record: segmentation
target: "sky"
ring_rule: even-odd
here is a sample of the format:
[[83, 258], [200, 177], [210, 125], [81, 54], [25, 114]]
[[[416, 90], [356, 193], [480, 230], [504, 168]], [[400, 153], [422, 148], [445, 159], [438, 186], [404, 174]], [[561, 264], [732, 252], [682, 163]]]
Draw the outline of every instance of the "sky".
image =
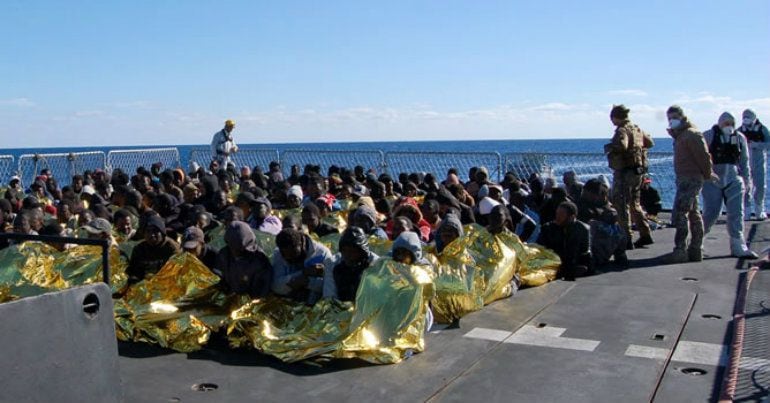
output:
[[612, 104], [624, 103], [631, 108], [631, 119], [655, 137], [666, 136], [665, 108], [679, 103], [697, 126], [706, 130], [725, 109], [738, 116], [747, 106], [770, 123], [770, 0], [699, 1], [531, 1], [249, 1], [62, 1], [4, 0], [0, 6], [0, 148], [176, 144], [205, 144], [227, 119], [236, 120], [235, 139], [240, 143], [573, 138], [610, 138], [613, 130], [608, 117]]

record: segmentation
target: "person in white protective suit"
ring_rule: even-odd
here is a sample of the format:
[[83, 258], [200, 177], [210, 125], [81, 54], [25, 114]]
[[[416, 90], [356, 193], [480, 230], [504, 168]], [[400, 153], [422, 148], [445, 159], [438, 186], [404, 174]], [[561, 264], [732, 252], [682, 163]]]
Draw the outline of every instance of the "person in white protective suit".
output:
[[232, 132], [235, 126], [235, 122], [232, 120], [227, 120], [223, 129], [214, 134], [211, 145], [212, 159], [218, 162], [221, 169], [226, 169], [228, 164], [232, 162], [230, 158], [231, 154], [237, 152], [238, 148], [233, 139]]
[[719, 178], [704, 182], [702, 193], [704, 205], [703, 211], [704, 231], [707, 234], [716, 222], [724, 204], [727, 212], [727, 226], [732, 256], [743, 258], [758, 258], [757, 254], [753, 252], [746, 246], [743, 223], [743, 197], [751, 176], [749, 165], [749, 155], [747, 141], [743, 134], [735, 130], [735, 118], [729, 113], [724, 111], [718, 120], [718, 124], [702, 134], [711, 154], [714, 174]]
[[766, 183], [766, 151], [770, 146], [770, 134], [767, 127], [762, 124], [757, 118], [756, 114], [750, 109], [746, 109], [742, 115], [742, 125], [739, 130], [743, 133], [748, 141], [751, 165], [752, 179], [753, 192], [746, 192], [745, 199], [745, 220], [750, 219], [752, 211], [750, 208], [753, 203], [753, 212], [758, 220], [763, 220], [767, 219], [767, 214], [764, 207]]

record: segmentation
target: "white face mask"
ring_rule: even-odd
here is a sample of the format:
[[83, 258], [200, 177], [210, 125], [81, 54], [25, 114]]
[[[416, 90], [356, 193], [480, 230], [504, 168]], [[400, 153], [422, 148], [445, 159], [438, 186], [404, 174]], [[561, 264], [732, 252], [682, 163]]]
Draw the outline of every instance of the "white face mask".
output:
[[722, 132], [727, 135], [731, 135], [733, 133], [734, 129], [732, 126], [725, 126], [727, 127], [722, 127]]
[[755, 119], [747, 118], [743, 118], [743, 125], [748, 126], [750, 126], [754, 124]]
[[682, 123], [680, 119], [672, 119], [670, 120], [669, 121], [669, 126], [671, 129], [675, 129], [679, 127], [681, 124]]

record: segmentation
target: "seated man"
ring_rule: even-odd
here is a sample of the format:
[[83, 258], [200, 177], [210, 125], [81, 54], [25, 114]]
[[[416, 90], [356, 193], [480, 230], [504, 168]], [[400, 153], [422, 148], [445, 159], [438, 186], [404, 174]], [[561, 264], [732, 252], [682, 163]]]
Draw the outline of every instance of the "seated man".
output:
[[578, 206], [578, 220], [589, 224], [591, 237], [591, 249], [594, 266], [606, 265], [613, 255], [616, 263], [622, 268], [628, 267], [628, 261], [626, 253], [627, 236], [620, 226], [617, 212], [609, 202], [609, 188], [601, 181], [597, 179], [592, 179], [584, 184]]
[[88, 234], [88, 239], [99, 239], [108, 240], [111, 246], [117, 247], [118, 245], [112, 235], [112, 226], [110, 222], [103, 218], [95, 218], [81, 228]]
[[65, 233], [69, 236], [73, 236], [74, 232], [77, 227], [77, 217], [75, 213], [75, 209], [72, 203], [67, 201], [63, 201], [58, 205], [57, 212], [57, 222], [63, 226]]
[[301, 207], [302, 204], [303, 194], [302, 188], [298, 185], [294, 185], [289, 188], [286, 192], [286, 202], [285, 209], [292, 209]]
[[331, 251], [320, 243], [314, 241], [307, 235], [294, 229], [285, 228], [276, 237], [276, 249], [273, 255], [273, 269], [272, 290], [276, 294], [312, 304], [320, 298], [323, 290], [323, 281], [324, 271], [332, 257]]
[[205, 236], [203, 232], [200, 228], [193, 226], [186, 228], [186, 229], [183, 235], [182, 247], [184, 251], [194, 255], [205, 265], [212, 271], [216, 266], [217, 251], [209, 245], [205, 243]]
[[267, 296], [270, 290], [272, 275], [272, 269], [268, 258], [257, 244], [255, 235], [247, 223], [239, 221], [232, 221], [225, 230], [225, 238], [226, 246], [221, 249], [217, 255], [215, 272], [222, 278], [221, 286], [228, 292], [239, 294], [247, 294], [254, 298], [259, 298]]
[[[8, 200], [3, 198], [4, 199], [0, 199], [0, 233], [9, 233], [13, 232], [13, 223], [16, 215], [13, 211], [12, 203]], [[0, 238], [0, 249], [6, 248], [9, 244], [7, 238]]]
[[135, 235], [136, 231], [133, 229], [132, 218], [131, 214], [125, 209], [120, 209], [115, 212], [114, 217], [114, 222], [115, 232], [118, 242], [126, 241], [130, 239]]
[[435, 237], [436, 252], [440, 254], [445, 248], [447, 246], [457, 239], [462, 237], [464, 233], [463, 227], [458, 216], [455, 212], [448, 212], [445, 216], [441, 224]]
[[408, 217], [404, 216], [399, 216], [392, 219], [392, 231], [391, 235], [394, 241], [396, 239], [404, 232], [413, 232], [417, 233], [416, 228], [415, 230], [414, 225]]
[[282, 221], [282, 228], [292, 228], [299, 231], [302, 231], [302, 222], [300, 217], [293, 214], [291, 214], [284, 217]]
[[422, 265], [431, 266], [430, 262], [423, 257], [422, 244], [418, 235], [414, 232], [402, 232], [393, 242], [391, 253], [392, 259], [398, 262], [409, 265]]
[[165, 235], [166, 231], [165, 225], [163, 219], [157, 215], [147, 215], [144, 233], [144, 240], [138, 243], [132, 252], [126, 272], [129, 278], [129, 283], [135, 283], [144, 279], [149, 275], [153, 275], [159, 271], [169, 258], [181, 250], [178, 243]]
[[351, 225], [356, 226], [363, 230], [367, 236], [373, 236], [380, 239], [386, 240], [388, 237], [385, 231], [378, 226], [378, 219], [376, 210], [369, 206], [365, 205], [361, 205], [353, 212]]
[[323, 284], [323, 297], [353, 302], [356, 298], [356, 293], [364, 271], [379, 257], [369, 250], [368, 237], [360, 227], [349, 227], [343, 232], [339, 242], [339, 252], [329, 265], [330, 270], [325, 270]]
[[577, 206], [573, 203], [569, 201], [560, 204], [557, 209], [554, 220], [543, 226], [537, 243], [555, 251], [561, 259], [561, 266], [558, 275], [569, 281], [573, 281], [577, 277], [588, 275], [592, 273], [592, 262], [590, 246], [590, 231], [589, 226], [577, 219]]
[[431, 231], [431, 226], [423, 217], [418, 204], [415, 199], [407, 197], [402, 197], [397, 201], [393, 211], [393, 219], [389, 221], [386, 227], [385, 232], [393, 237], [393, 230], [394, 220], [396, 217], [407, 216], [414, 225], [415, 229], [421, 237], [421, 240], [425, 242], [429, 242], [432, 236]]
[[485, 227], [490, 233], [496, 235], [505, 232], [513, 232], [513, 224], [507, 208], [503, 204], [498, 204], [492, 208], [490, 213], [486, 216], [489, 224]]
[[[61, 237], [65, 237], [66, 235], [62, 226], [57, 222], [51, 222], [45, 225], [44, 225], [39, 234], [40, 235]], [[54, 248], [58, 251], [61, 252], [67, 249], [68, 244], [60, 242], [45, 242]]]
[[335, 233], [339, 233], [339, 230], [335, 227], [327, 223], [321, 221], [320, 210], [314, 203], [309, 203], [304, 206], [301, 214], [302, 222], [307, 228], [309, 233], [315, 234], [319, 237]]
[[276, 235], [282, 230], [282, 223], [279, 218], [271, 214], [272, 206], [269, 200], [265, 197], [259, 197], [252, 203], [251, 214], [246, 219], [250, 226], [261, 232]]
[[655, 218], [662, 210], [661, 198], [657, 189], [653, 188], [651, 184], [652, 180], [648, 175], [643, 180], [640, 189], [640, 202], [642, 207], [647, 214], [647, 218]]

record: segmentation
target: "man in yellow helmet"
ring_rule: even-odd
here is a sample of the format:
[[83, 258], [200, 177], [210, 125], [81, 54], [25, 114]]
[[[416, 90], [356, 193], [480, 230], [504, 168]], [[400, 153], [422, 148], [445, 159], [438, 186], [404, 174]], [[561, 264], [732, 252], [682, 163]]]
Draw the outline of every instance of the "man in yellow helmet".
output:
[[235, 121], [228, 119], [225, 123], [225, 125], [223, 129], [214, 134], [211, 145], [212, 159], [217, 161], [222, 168], [226, 168], [228, 163], [232, 162], [230, 158], [230, 154], [237, 152], [238, 148], [232, 137], [232, 132], [235, 126]]

